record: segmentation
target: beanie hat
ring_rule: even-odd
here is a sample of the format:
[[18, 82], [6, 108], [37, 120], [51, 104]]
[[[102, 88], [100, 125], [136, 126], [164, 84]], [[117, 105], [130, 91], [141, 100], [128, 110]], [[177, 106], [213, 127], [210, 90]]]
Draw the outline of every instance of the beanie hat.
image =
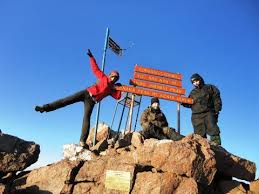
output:
[[112, 76], [120, 78], [119, 77], [119, 72], [114, 70], [112, 71], [111, 71], [109, 75]]
[[151, 100], [151, 105], [156, 102], [159, 103], [159, 99], [157, 97], [153, 97]]
[[197, 73], [193, 74], [191, 77], [191, 79], [190, 77], [192, 84], [194, 80], [201, 80], [203, 78]]

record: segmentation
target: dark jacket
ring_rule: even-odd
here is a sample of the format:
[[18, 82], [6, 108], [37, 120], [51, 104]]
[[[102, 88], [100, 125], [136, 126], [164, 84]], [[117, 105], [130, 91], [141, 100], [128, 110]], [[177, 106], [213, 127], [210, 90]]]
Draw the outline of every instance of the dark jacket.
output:
[[141, 118], [141, 125], [144, 130], [148, 130], [149, 129], [151, 125], [153, 125], [157, 127], [162, 129], [164, 127], [168, 127], [168, 123], [166, 118], [162, 111], [160, 109], [155, 111], [152, 110], [151, 107], [149, 107], [142, 113]]
[[201, 76], [197, 74], [195, 74], [196, 78], [197, 78], [200, 80], [200, 84], [201, 84], [199, 88], [194, 88], [191, 92], [189, 96], [189, 98], [192, 98], [193, 100], [193, 104], [191, 105], [187, 104], [183, 104], [183, 106], [187, 107], [192, 109], [192, 114], [198, 114], [207, 112], [211, 111], [210, 112], [220, 113], [218, 112], [221, 111], [222, 107], [222, 103], [220, 95], [220, 92], [216, 86], [208, 84], [206, 84]]

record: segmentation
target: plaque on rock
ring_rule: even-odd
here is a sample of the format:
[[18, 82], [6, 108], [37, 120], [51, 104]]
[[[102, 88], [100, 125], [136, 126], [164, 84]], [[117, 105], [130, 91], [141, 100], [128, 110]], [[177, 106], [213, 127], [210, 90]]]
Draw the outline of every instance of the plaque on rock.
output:
[[105, 187], [106, 189], [110, 189], [117, 190], [129, 193], [130, 191], [131, 180], [131, 176], [130, 172], [125, 171], [121, 171], [107, 170], [106, 172], [105, 183]]

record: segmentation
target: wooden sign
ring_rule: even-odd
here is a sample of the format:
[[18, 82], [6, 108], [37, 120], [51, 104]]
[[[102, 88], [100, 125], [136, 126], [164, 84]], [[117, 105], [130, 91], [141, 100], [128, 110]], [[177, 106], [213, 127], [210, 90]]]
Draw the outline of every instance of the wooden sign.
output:
[[121, 191], [129, 193], [130, 192], [130, 188], [131, 178], [130, 172], [122, 171], [107, 170], [106, 172], [105, 183], [105, 188], [108, 189], [112, 189]]
[[149, 90], [138, 88], [132, 86], [128, 86], [125, 85], [121, 86], [117, 86], [116, 89], [124, 92], [128, 92], [140, 95], [148, 96], [152, 97], [156, 97], [167, 100], [186, 103], [191, 104], [193, 104], [193, 100], [190, 98], [179, 96], [169, 94], [155, 91]]
[[134, 75], [134, 79], [139, 79], [143, 80], [148, 81], [159, 83], [165, 84], [173, 86], [182, 87], [182, 83], [181, 81], [169, 79], [160, 77], [152, 76], [144, 74], [136, 73], [135, 71]]
[[138, 86], [146, 88], [158, 90], [163, 91], [170, 92], [182, 95], [185, 95], [186, 90], [182, 88], [176, 88], [160, 84], [157, 84], [149, 82], [142, 81], [134, 79], [132, 80], [131, 78], [130, 83], [131, 85]]
[[182, 75], [178, 73], [173, 73], [165, 71], [162, 71], [150, 68], [146, 68], [138, 65], [135, 65], [135, 72], [145, 73], [148, 74], [164, 77], [180, 80], [182, 80]]

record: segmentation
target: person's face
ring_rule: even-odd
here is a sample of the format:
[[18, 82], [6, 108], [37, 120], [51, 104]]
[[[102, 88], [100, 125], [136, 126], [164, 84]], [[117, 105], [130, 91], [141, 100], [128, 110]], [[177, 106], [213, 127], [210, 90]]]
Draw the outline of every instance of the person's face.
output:
[[115, 83], [118, 79], [118, 77], [116, 76], [111, 75], [109, 76], [112, 83]]
[[154, 109], [155, 109], [155, 110], [159, 108], [159, 103], [155, 102], [150, 106]]
[[200, 80], [193, 80], [192, 83], [195, 87], [199, 87], [200, 83]]

